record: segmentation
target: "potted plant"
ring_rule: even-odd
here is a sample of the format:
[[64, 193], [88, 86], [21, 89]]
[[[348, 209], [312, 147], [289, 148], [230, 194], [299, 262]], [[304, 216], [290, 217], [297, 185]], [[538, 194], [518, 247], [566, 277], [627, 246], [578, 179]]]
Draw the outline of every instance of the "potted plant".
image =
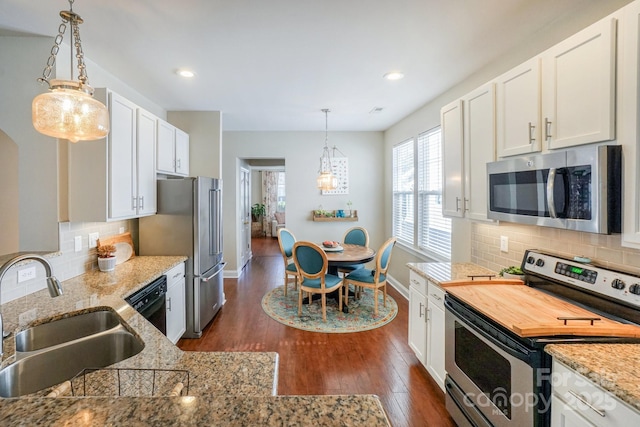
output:
[[348, 210], [347, 208], [348, 213], [347, 215], [348, 217], [352, 217], [353, 216], [352, 205], [352, 201], [350, 200], [347, 203], [346, 202]]
[[108, 245], [102, 245], [97, 248], [98, 264], [100, 271], [106, 272], [109, 271], [114, 271], [116, 263], [116, 258], [114, 254], [116, 251], [115, 245], [106, 244]]
[[261, 218], [266, 214], [266, 208], [264, 204], [255, 203], [251, 208], [252, 221], [255, 222], [260, 222]]
[[514, 266], [510, 266], [500, 270], [499, 275], [507, 279], [519, 279], [524, 281], [524, 276], [525, 274], [520, 267]]

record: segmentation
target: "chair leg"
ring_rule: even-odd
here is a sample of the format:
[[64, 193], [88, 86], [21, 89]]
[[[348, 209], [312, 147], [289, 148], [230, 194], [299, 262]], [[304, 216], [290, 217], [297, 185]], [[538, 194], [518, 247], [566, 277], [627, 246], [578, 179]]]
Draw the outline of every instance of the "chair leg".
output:
[[[338, 293], [339, 295], [339, 311], [342, 312], [343, 306], [343, 304], [342, 293], [340, 289]], [[348, 299], [348, 288], [347, 286], [346, 298]]]
[[386, 307], [387, 291], [386, 283], [383, 287], [383, 291], [384, 297], [383, 301], [384, 307]]
[[284, 278], [284, 295], [286, 298], [287, 294], [288, 282], [289, 278], [287, 273], [285, 271]]
[[376, 287], [374, 290], [374, 313], [377, 317], [378, 313], [378, 290]]
[[344, 282], [343, 281], [344, 293], [344, 305], [348, 306], [348, 296], [349, 288], [348, 283]]
[[302, 299], [303, 291], [301, 287], [300, 288], [298, 294], [299, 295], [298, 302], [298, 316], [300, 317], [302, 313]]
[[326, 322], [326, 295], [327, 294], [323, 293], [321, 295], [322, 311], [323, 321]]

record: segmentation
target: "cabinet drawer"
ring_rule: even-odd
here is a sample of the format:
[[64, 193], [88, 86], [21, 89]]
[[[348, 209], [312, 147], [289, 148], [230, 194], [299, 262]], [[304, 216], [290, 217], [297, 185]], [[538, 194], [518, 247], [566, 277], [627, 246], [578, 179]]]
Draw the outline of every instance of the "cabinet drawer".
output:
[[414, 271], [410, 271], [410, 286], [416, 288], [421, 294], [426, 295], [427, 295], [427, 279], [421, 276], [415, 272]]
[[445, 291], [433, 282], [429, 282], [428, 287], [428, 293], [427, 297], [430, 302], [438, 306], [444, 310], [444, 301]]
[[165, 273], [167, 277], [167, 287], [171, 287], [175, 283], [183, 278], [185, 274], [185, 263], [181, 263], [169, 270]]
[[[554, 360], [552, 368], [552, 390], [555, 397], [582, 417], [595, 425], [605, 427], [614, 427], [626, 425], [640, 425], [640, 413], [636, 411], [613, 395], [598, 386], [585, 377]], [[552, 417], [556, 419], [555, 415], [559, 415], [560, 408], [552, 407]], [[551, 425], [558, 425], [553, 421]]]

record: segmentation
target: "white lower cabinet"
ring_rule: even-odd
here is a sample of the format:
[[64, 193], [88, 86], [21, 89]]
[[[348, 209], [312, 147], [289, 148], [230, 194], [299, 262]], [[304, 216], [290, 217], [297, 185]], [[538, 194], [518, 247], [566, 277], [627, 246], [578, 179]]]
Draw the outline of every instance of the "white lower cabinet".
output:
[[409, 345], [417, 357], [444, 392], [445, 366], [445, 349], [444, 340], [445, 336], [444, 291], [436, 284], [428, 281], [412, 271], [410, 272], [409, 303]]
[[409, 345], [412, 349], [422, 364], [426, 366], [427, 362], [427, 299], [426, 295], [427, 291], [427, 283], [425, 279], [413, 272], [410, 272], [409, 303], [409, 322], [408, 335]]
[[185, 273], [185, 265], [183, 263], [167, 271], [166, 316], [166, 334], [170, 341], [175, 344], [182, 336], [186, 330], [186, 322]]
[[587, 378], [579, 374], [561, 363], [554, 360], [552, 370], [551, 427], [587, 427], [591, 426], [600, 427], [613, 427], [640, 426], [640, 413], [626, 404], [610, 393], [601, 388]]
[[444, 392], [444, 387], [445, 375], [445, 324], [444, 297], [445, 293], [440, 287], [430, 281], [428, 285], [427, 308], [427, 362], [426, 366], [428, 371]]

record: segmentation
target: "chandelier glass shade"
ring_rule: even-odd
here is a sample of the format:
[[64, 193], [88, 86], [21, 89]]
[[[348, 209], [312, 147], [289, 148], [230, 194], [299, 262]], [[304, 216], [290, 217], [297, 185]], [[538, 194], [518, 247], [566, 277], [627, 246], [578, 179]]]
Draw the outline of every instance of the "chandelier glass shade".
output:
[[325, 109], [321, 110], [325, 113], [325, 143], [322, 154], [320, 158], [320, 163], [319, 174], [317, 178], [317, 187], [321, 190], [327, 191], [336, 189], [338, 185], [338, 180], [332, 171], [332, 164], [330, 152], [328, 146], [328, 115], [329, 109]]
[[[83, 22], [82, 18], [71, 10], [74, 0], [69, 0], [70, 11], [61, 11], [62, 22], [42, 77], [38, 79], [41, 83], [47, 83], [49, 87], [49, 92], [41, 94], [35, 97], [32, 103], [32, 120], [34, 128], [39, 132], [45, 135], [61, 139], [67, 139], [73, 142], [84, 140], [93, 140], [106, 137], [109, 132], [109, 114], [105, 105], [93, 98], [93, 89], [88, 83], [78, 25]], [[56, 61], [56, 57], [68, 23], [71, 27], [71, 80], [63, 80], [49, 79]], [[74, 47], [78, 71], [78, 80], [73, 80], [73, 67]]]

